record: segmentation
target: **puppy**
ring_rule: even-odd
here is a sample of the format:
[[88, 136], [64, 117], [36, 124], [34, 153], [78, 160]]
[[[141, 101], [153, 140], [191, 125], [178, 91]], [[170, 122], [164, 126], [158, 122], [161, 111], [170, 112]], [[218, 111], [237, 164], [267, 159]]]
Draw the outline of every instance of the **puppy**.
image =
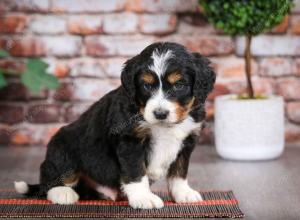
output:
[[74, 122], [61, 128], [53, 137], [48, 145], [46, 157], [40, 168], [40, 184], [30, 185], [24, 182], [15, 182], [15, 187], [18, 192], [30, 196], [45, 196], [54, 203], [61, 204], [75, 204], [79, 199], [108, 198], [115, 200], [126, 197], [131, 207], [144, 209], [163, 208], [163, 200], [150, 191], [150, 183], [163, 177], [167, 179], [169, 191], [175, 202], [180, 203], [202, 201], [201, 195], [188, 185], [187, 176], [190, 156], [194, 147], [205, 116], [204, 103], [208, 94], [213, 88], [215, 80], [215, 74], [206, 58], [197, 53], [191, 53], [179, 44], [168, 42], [164, 43], [155, 43], [147, 47], [139, 54], [126, 62], [121, 74], [121, 86], [107, 94], [94, 104]]

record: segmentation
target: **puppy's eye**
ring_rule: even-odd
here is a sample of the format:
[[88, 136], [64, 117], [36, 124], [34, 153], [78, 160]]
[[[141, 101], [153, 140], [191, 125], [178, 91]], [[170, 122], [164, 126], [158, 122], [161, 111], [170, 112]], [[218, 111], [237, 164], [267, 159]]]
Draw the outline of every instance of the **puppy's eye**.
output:
[[176, 91], [181, 91], [186, 89], [188, 87], [186, 85], [177, 83], [178, 84], [174, 84], [173, 87], [173, 89]]
[[147, 91], [151, 91], [152, 89], [152, 85], [147, 83], [143, 85], [144, 89]]

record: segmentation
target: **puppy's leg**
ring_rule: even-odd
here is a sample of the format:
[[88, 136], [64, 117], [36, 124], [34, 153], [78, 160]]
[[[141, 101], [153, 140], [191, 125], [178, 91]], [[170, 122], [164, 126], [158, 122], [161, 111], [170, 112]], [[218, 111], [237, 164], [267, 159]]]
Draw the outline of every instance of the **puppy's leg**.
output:
[[66, 186], [58, 186], [50, 189], [47, 193], [47, 199], [56, 204], [72, 204], [76, 203], [79, 199], [79, 195], [77, 194], [73, 188]]
[[143, 176], [140, 181], [128, 183], [129, 184], [123, 184], [122, 187], [123, 192], [127, 195], [130, 206], [134, 208], [148, 209], [155, 208], [161, 208], [164, 206], [163, 202], [157, 195], [153, 194], [150, 190], [148, 178], [147, 176]]
[[43, 192], [47, 195], [47, 199], [56, 204], [72, 204], [76, 203], [79, 199], [78, 195], [72, 187], [75, 187], [78, 181], [78, 174], [73, 169], [65, 167], [60, 167], [55, 163], [46, 159], [41, 165], [40, 172], [40, 180]]
[[119, 162], [121, 166], [121, 188], [124, 193], [127, 197], [129, 202], [129, 205], [134, 208], [148, 209], [155, 208], [162, 208], [164, 204], [162, 200], [156, 195], [152, 193], [150, 189], [148, 177], [145, 175], [146, 171], [145, 164], [145, 155], [144, 148], [141, 144], [139, 140], [128, 138], [125, 142], [121, 143], [117, 150], [117, 154]]
[[193, 202], [202, 201], [202, 198], [200, 194], [189, 186], [187, 179], [187, 175], [190, 155], [194, 147], [194, 142], [192, 137], [188, 137], [186, 141], [184, 143], [184, 147], [180, 153], [178, 154], [177, 158], [171, 165], [169, 169], [167, 178], [169, 190], [174, 200], [178, 203]]

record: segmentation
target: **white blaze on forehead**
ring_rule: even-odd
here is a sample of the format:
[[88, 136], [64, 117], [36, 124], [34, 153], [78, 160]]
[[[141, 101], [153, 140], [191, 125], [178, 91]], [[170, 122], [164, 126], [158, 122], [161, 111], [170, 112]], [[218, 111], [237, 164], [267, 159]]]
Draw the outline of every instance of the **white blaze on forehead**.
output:
[[149, 69], [156, 73], [158, 76], [162, 76], [165, 72], [167, 68], [167, 60], [174, 56], [171, 50], [167, 50], [166, 52], [162, 53], [160, 53], [156, 50], [155, 50], [152, 55], [151, 57], [153, 60], [153, 64], [149, 66]]

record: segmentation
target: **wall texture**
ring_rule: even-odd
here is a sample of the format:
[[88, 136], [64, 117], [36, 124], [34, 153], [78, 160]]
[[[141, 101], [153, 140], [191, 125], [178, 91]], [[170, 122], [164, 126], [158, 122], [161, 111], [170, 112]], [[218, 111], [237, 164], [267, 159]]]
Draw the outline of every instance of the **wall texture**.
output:
[[[4, 89], [0, 90], [0, 145], [44, 145], [60, 126], [73, 120], [93, 102], [107, 92], [120, 84], [119, 76], [122, 64], [126, 59], [136, 54], [149, 44], [156, 41], [175, 41], [183, 44], [191, 50], [199, 52], [209, 57], [212, 61], [218, 76], [214, 92], [210, 96], [207, 105], [207, 116], [208, 124], [202, 135], [202, 141], [208, 142], [212, 141], [213, 117], [213, 98], [218, 95], [245, 91], [244, 63], [242, 57], [243, 39], [229, 37], [216, 30], [207, 23], [199, 11], [196, 0], [11, 0], [0, 0], [0, 47], [4, 48], [12, 54], [13, 58], [0, 59], [0, 66], [18, 70], [24, 68], [24, 62], [27, 57], [43, 57], [50, 65], [49, 71], [60, 78], [61, 86], [57, 91], [43, 91], [38, 95], [32, 95], [21, 85], [17, 78], [9, 78], [9, 85]], [[286, 138], [288, 143], [295, 142], [300, 143], [300, 1], [298, 0], [291, 16], [285, 18], [283, 23], [268, 33], [255, 38], [253, 42], [253, 78], [257, 92], [283, 95], [286, 101]]]

